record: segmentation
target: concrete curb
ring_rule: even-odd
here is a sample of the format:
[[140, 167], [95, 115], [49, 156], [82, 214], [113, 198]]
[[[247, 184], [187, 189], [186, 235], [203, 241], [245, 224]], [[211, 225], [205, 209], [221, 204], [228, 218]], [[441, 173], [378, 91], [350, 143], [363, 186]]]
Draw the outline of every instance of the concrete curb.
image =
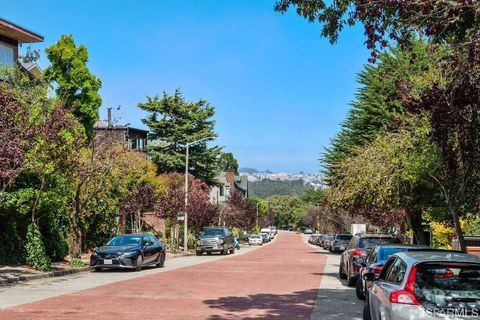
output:
[[91, 269], [87, 266], [88, 267], [74, 268], [61, 270], [57, 270], [49, 272], [27, 275], [23, 275], [7, 279], [0, 279], [0, 286], [5, 285], [34, 280], [52, 277], [56, 277], [84, 272]]

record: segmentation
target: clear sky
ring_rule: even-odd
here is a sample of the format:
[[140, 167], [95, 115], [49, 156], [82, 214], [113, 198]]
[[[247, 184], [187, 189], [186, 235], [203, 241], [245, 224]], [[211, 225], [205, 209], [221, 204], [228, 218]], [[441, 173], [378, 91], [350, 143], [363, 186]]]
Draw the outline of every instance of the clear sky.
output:
[[[41, 4], [34, 0], [0, 1], [0, 16], [45, 36], [45, 42], [31, 47], [42, 50], [57, 41], [61, 34], [72, 34], [77, 42], [87, 45], [90, 57], [89, 68], [104, 82], [101, 92], [103, 99], [102, 120], [105, 116], [107, 106], [122, 107], [113, 114], [122, 122], [143, 128], [141, 118], [145, 115], [135, 106], [149, 95], [161, 94], [164, 90], [170, 93], [180, 87], [188, 100], [207, 99], [216, 109], [216, 130], [219, 134], [218, 144], [224, 146], [226, 151], [233, 152], [241, 167], [293, 172], [303, 171], [313, 173], [318, 172], [319, 154], [338, 130], [354, 96], [356, 75], [368, 57], [361, 28], [346, 29], [335, 46], [320, 36], [320, 26], [308, 23], [293, 12], [283, 15], [273, 11], [274, 0], [84, 0], [43, 0]], [[42, 67], [48, 65], [44, 56], [39, 62]]]

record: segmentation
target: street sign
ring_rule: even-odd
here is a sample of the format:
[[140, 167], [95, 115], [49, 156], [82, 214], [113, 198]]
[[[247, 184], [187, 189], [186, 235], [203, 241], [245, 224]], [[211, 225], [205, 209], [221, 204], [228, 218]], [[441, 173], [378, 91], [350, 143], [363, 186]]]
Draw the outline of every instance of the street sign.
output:
[[177, 220], [180, 221], [184, 221], [185, 219], [185, 217], [184, 212], [179, 212], [177, 215]]

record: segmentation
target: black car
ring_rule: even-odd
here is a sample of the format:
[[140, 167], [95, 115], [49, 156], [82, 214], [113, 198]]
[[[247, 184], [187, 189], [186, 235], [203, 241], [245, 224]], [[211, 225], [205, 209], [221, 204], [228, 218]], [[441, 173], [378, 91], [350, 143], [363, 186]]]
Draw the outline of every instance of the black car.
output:
[[154, 236], [149, 234], [128, 234], [117, 236], [108, 241], [106, 245], [95, 249], [90, 258], [90, 266], [94, 272], [106, 268], [119, 268], [134, 269], [139, 272], [145, 266], [154, 265], [159, 268], [164, 265], [166, 254], [165, 249], [165, 245]]
[[402, 244], [401, 240], [397, 237], [393, 235], [363, 234], [358, 234], [353, 236], [345, 250], [341, 255], [339, 267], [339, 276], [343, 279], [347, 279], [347, 286], [355, 286], [361, 268], [365, 258], [371, 249], [377, 245], [388, 244]]
[[229, 253], [235, 254], [234, 237], [232, 233], [228, 228], [219, 226], [220, 227], [212, 227], [204, 228], [204, 230], [197, 241], [196, 250], [196, 255], [200, 256], [205, 252], [210, 255], [213, 251], [225, 255]]

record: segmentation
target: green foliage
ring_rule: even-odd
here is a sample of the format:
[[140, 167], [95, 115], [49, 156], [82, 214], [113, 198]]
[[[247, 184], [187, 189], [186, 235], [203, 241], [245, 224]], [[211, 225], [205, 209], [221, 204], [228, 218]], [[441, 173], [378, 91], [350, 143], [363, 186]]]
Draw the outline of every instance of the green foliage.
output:
[[452, 227], [444, 225], [446, 224], [435, 222], [431, 222], [432, 234], [432, 247], [436, 248], [447, 249], [452, 249], [451, 243], [455, 235], [455, 229]]
[[295, 228], [303, 225], [303, 219], [308, 209], [311, 205], [306, 204], [301, 198], [297, 196], [280, 195], [276, 195], [265, 199], [268, 203], [268, 207], [273, 211], [276, 217], [277, 225], [281, 227], [284, 226], [290, 225]]
[[251, 197], [267, 198], [274, 195], [286, 195], [299, 196], [303, 195], [307, 188], [304, 184], [303, 180], [284, 181], [270, 180], [260, 180], [260, 181], [249, 182], [249, 193]]
[[376, 64], [367, 64], [359, 74], [357, 81], [360, 86], [355, 100], [352, 104], [347, 116], [341, 126], [341, 130], [331, 142], [331, 147], [324, 152], [321, 159], [324, 166], [327, 182], [334, 183], [337, 175], [341, 175], [341, 171], [337, 173], [338, 167], [344, 159], [350, 156], [354, 156], [359, 148], [369, 144], [379, 136], [395, 129], [397, 119], [406, 113], [400, 99], [398, 85], [399, 81], [408, 81], [415, 84], [417, 89], [426, 85], [436, 71], [436, 66], [426, 43], [419, 40], [412, 40], [412, 47], [410, 51], [399, 47], [393, 48], [386, 52], [381, 54]]
[[91, 137], [93, 132], [93, 126], [99, 117], [99, 108], [102, 102], [99, 92], [101, 85], [101, 81], [91, 73], [87, 66], [88, 58], [88, 53], [87, 49], [83, 44], [77, 47], [73, 38], [71, 35], [62, 35], [57, 43], [48, 47], [45, 51], [51, 64], [45, 71], [44, 75], [47, 80], [56, 84], [57, 88], [56, 90], [57, 96], [80, 120], [83, 125], [88, 136]]
[[480, 216], [476, 215], [468, 214], [465, 219], [463, 224], [462, 224], [464, 232], [465, 235], [470, 236], [480, 236]]
[[26, 239], [26, 262], [34, 268], [38, 270], [44, 271], [51, 270], [51, 262], [46, 253], [42, 237], [38, 228], [35, 224], [30, 224], [28, 228]]
[[81, 259], [77, 258], [72, 258], [69, 262], [70, 266], [75, 267], [82, 267], [86, 266], [86, 265]]
[[212, 185], [216, 183], [215, 179], [217, 172], [217, 160], [222, 149], [217, 146], [209, 148], [206, 143], [215, 139], [217, 135], [214, 131], [214, 108], [203, 99], [196, 102], [187, 102], [178, 88], [172, 96], [164, 92], [162, 97], [147, 97], [147, 101], [138, 105], [142, 109], [148, 112], [149, 116], [142, 120], [150, 129], [149, 137], [151, 141], [147, 149], [149, 155], [158, 168], [158, 173], [178, 172], [182, 174], [185, 170], [185, 162], [186, 144], [198, 140], [208, 138], [204, 141], [189, 147], [190, 154], [189, 161], [190, 173], [196, 177]]
[[311, 189], [306, 189], [303, 196], [302, 195], [302, 200], [309, 204], [318, 205], [320, 204], [325, 196], [325, 190], [320, 189], [316, 189], [310, 188]]
[[237, 174], [238, 176], [238, 162], [234, 157], [232, 153], [228, 152], [229, 153], [222, 153], [219, 158], [218, 161], [218, 169], [220, 172], [224, 172], [229, 170], [233, 170], [236, 176]]

